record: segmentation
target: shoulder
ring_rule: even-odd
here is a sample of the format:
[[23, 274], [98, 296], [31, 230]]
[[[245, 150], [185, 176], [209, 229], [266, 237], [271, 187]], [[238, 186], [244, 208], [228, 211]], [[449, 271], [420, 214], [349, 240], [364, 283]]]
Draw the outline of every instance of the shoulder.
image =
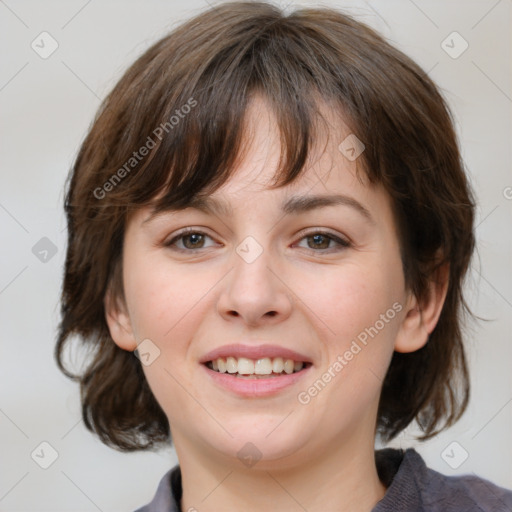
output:
[[181, 495], [182, 491], [181, 486], [181, 474], [179, 464], [166, 473], [161, 479], [153, 499], [150, 503], [136, 510], [135, 512], [180, 512], [179, 503], [181, 499]]
[[[427, 467], [421, 456], [414, 449], [410, 448], [403, 453], [401, 461], [384, 497], [374, 508], [374, 512], [385, 512], [393, 510], [393, 512], [412, 510], [430, 512], [484, 512], [512, 511], [512, 491], [498, 486], [487, 480], [475, 475], [447, 476]], [[391, 459], [396, 461], [399, 450], [385, 449], [379, 456], [381, 460]]]
[[[372, 512], [512, 512], [512, 491], [498, 486], [487, 480], [475, 475], [447, 476], [427, 467], [423, 459], [414, 449], [410, 448], [405, 451], [388, 448], [376, 451], [376, 459], [379, 476], [388, 489], [384, 497], [374, 508]], [[134, 512], [180, 512], [179, 504], [182, 492], [180, 467], [176, 466], [163, 476], [152, 501], [147, 505]]]

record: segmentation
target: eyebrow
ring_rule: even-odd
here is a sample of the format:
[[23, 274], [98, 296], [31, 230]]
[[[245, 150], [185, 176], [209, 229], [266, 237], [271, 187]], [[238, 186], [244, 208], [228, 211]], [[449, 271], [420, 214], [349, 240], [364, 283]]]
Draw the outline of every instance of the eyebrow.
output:
[[[338, 194], [331, 194], [329, 195], [321, 195], [293, 196], [289, 198], [281, 205], [281, 209], [284, 214], [299, 214], [320, 208], [341, 205], [351, 207], [364, 217], [370, 223], [375, 224], [375, 221], [367, 208], [355, 199], [349, 196]], [[143, 222], [144, 225], [155, 217], [170, 212], [183, 210], [187, 208], [193, 208], [209, 214], [228, 217], [233, 216], [233, 211], [231, 205], [221, 199], [209, 196], [205, 197], [194, 197], [184, 207], [170, 207], [161, 212], [152, 212]]]

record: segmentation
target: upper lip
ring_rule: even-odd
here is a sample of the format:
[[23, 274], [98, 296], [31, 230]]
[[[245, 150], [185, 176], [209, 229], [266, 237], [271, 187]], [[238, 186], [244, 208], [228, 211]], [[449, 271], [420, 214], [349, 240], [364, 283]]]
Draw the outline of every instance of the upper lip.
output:
[[200, 363], [205, 363], [220, 358], [226, 358], [230, 356], [237, 358], [244, 357], [250, 359], [256, 360], [267, 357], [272, 358], [280, 357], [284, 359], [291, 359], [297, 362], [303, 362], [312, 363], [311, 359], [304, 355], [295, 351], [276, 345], [269, 344], [251, 345], [239, 343], [221, 346], [207, 353], [200, 359]]

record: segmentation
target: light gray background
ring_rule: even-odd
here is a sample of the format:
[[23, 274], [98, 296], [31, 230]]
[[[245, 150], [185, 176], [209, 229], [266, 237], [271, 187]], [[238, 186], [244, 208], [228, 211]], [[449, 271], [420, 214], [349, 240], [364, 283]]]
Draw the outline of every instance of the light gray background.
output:
[[[65, 223], [62, 209], [64, 180], [98, 106], [126, 67], [148, 47], [174, 26], [208, 6], [203, 0], [173, 1], [26, 1], [0, 0], [1, 67], [0, 71], [1, 143], [0, 221], [1, 225], [0, 305], [1, 347], [0, 427], [1, 431], [0, 511], [129, 511], [149, 501], [162, 474], [176, 463], [174, 452], [123, 454], [105, 447], [86, 431], [80, 419], [78, 387], [59, 373], [52, 357], [59, 312], [59, 295], [66, 242]], [[489, 320], [468, 327], [468, 344], [473, 390], [469, 410], [455, 427], [417, 448], [431, 467], [448, 475], [472, 472], [512, 489], [512, 388], [511, 365], [512, 269], [511, 80], [511, 0], [448, 1], [376, 0], [369, 2], [324, 2], [338, 7], [373, 26], [423, 66], [443, 90], [453, 109], [467, 166], [478, 195], [477, 234], [479, 249], [468, 284], [469, 301], [475, 312]], [[60, 46], [48, 59], [42, 59], [30, 46], [42, 31], [48, 31]], [[467, 50], [455, 60], [443, 50], [442, 41], [455, 30], [470, 44]], [[57, 253], [46, 262], [39, 261], [31, 249], [42, 237], [47, 237], [57, 246]], [[58, 459], [47, 469], [42, 469], [30, 456], [35, 449], [40, 463], [51, 455], [38, 446], [45, 440], [58, 452]], [[415, 429], [409, 429], [392, 445], [417, 446], [412, 437]], [[447, 43], [460, 49], [461, 40]], [[469, 456], [461, 465], [464, 449]]]

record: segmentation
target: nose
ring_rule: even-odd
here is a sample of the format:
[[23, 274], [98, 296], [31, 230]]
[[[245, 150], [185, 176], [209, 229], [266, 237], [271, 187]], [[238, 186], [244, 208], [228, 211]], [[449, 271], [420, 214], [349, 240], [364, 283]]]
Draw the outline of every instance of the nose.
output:
[[231, 322], [236, 321], [253, 327], [280, 323], [290, 316], [292, 308], [291, 291], [281, 277], [277, 269], [276, 261], [267, 250], [263, 251], [254, 261], [248, 262], [237, 253], [232, 254], [234, 267], [224, 281], [224, 287], [218, 299], [218, 311], [223, 318]]

